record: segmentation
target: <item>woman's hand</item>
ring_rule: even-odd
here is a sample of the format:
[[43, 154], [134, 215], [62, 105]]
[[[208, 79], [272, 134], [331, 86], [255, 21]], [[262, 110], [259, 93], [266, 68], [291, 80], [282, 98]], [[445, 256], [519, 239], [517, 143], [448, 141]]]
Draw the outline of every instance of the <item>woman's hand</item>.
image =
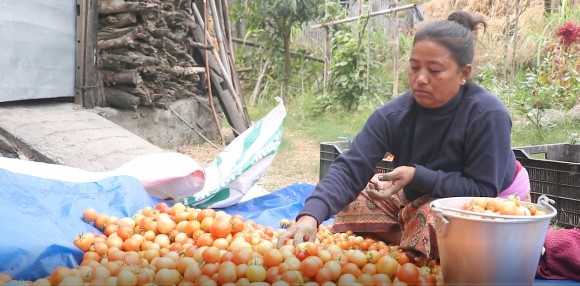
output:
[[294, 245], [306, 241], [315, 242], [316, 236], [318, 229], [318, 224], [317, 220], [313, 217], [306, 215], [300, 217], [296, 223], [291, 227], [282, 235], [278, 239], [276, 246], [279, 248], [283, 246], [288, 239], [293, 238], [294, 240]]
[[396, 168], [392, 171], [387, 173], [381, 174], [376, 174], [371, 180], [367, 186], [366, 191], [369, 196], [370, 197], [375, 200], [383, 200], [388, 198], [394, 194], [398, 192], [410, 183], [413, 178], [415, 171], [415, 167], [402, 166]]

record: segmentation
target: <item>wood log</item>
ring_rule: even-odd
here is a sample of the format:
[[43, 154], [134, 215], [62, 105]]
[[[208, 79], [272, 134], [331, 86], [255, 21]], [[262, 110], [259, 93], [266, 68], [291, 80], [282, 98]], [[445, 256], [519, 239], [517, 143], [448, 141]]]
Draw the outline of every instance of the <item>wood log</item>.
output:
[[101, 27], [122, 28], [132, 26], [137, 23], [137, 18], [135, 14], [133, 13], [120, 13], [118, 14], [110, 15], [103, 18], [99, 19], [99, 24]]
[[134, 49], [139, 52], [145, 55], [150, 56], [154, 55], [158, 53], [158, 50], [153, 46], [149, 44], [141, 42], [136, 42], [134, 45]]
[[103, 68], [107, 70], [111, 70], [113, 69], [108, 67], [117, 67], [127, 69], [132, 69], [143, 66], [154, 66], [159, 64], [160, 62], [158, 58], [143, 55], [133, 52], [128, 52], [122, 54], [102, 53], [100, 56], [103, 64]]
[[128, 12], [135, 13], [146, 10], [152, 8], [157, 7], [157, 4], [152, 4], [137, 2], [126, 2], [123, 0], [99, 0], [99, 6], [98, 13], [103, 15], [123, 13]]
[[119, 72], [109, 71], [104, 71], [102, 77], [103, 75], [103, 80], [106, 85], [116, 85], [125, 84], [129, 85], [136, 86], [142, 83], [142, 78], [137, 70], [127, 70]]
[[123, 36], [128, 35], [132, 38], [136, 31], [142, 27], [139, 26], [132, 26], [134, 27], [116, 28], [102, 28], [98, 33], [98, 40], [101, 41], [114, 39], [119, 38]]
[[158, 72], [161, 68], [157, 66], [142, 66], [138, 68], [138, 70], [143, 80], [147, 81], [151, 81], [155, 79], [157, 77], [158, 73]]
[[126, 35], [119, 38], [107, 40], [99, 41], [98, 43], [100, 50], [108, 50], [112, 49], [119, 48], [133, 47], [135, 43], [134, 39], [129, 35]]
[[162, 70], [167, 73], [168, 73], [177, 78], [180, 78], [185, 76], [200, 73], [204, 73], [206, 68], [202, 67], [190, 67], [172, 66], [172, 67]]
[[104, 89], [105, 97], [109, 106], [110, 106], [122, 109], [126, 109], [136, 111], [141, 101], [139, 97], [135, 96], [132, 94], [124, 91], [117, 88], [108, 87]]
[[148, 106], [153, 105], [153, 103], [149, 89], [142, 87], [135, 87], [127, 86], [119, 85], [121, 86], [116, 86], [117, 89], [127, 92], [140, 98], [140, 105], [143, 105]]
[[214, 47], [210, 45], [208, 45], [201, 43], [196, 42], [191, 39], [186, 39], [185, 44], [189, 47], [199, 49], [208, 50], [212, 50]]

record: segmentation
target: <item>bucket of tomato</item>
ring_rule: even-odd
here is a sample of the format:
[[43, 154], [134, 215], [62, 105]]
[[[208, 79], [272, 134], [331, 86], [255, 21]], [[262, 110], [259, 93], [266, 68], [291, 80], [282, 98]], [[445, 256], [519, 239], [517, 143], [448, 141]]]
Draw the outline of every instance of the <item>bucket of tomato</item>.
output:
[[520, 201], [517, 197], [511, 197], [507, 199], [494, 198], [459, 197], [436, 199], [430, 205], [431, 210], [435, 215], [435, 225], [437, 242], [444, 282], [448, 285], [466, 285], [470, 284], [491, 285], [532, 285], [541, 254], [546, 235], [552, 218], [558, 213], [550, 204], [554, 202], [545, 196], [540, 196], [537, 204]]

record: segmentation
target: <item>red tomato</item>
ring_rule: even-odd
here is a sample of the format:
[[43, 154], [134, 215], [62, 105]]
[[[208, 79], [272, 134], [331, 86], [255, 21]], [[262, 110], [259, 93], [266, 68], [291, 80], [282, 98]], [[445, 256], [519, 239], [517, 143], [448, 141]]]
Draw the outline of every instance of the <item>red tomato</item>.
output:
[[405, 263], [398, 268], [396, 275], [399, 280], [408, 284], [413, 285], [416, 283], [419, 278], [419, 273], [420, 275], [419, 268], [413, 263]]
[[84, 252], [87, 252], [94, 243], [95, 242], [95, 238], [94, 234], [90, 233], [79, 234], [74, 240], [74, 243], [78, 248]]
[[210, 227], [210, 232], [214, 238], [224, 238], [230, 234], [232, 233], [232, 223], [229, 218], [224, 217], [220, 217], [215, 220]]
[[91, 208], [86, 208], [83, 212], [82, 216], [84, 221], [88, 223], [89, 222], [93, 222], [95, 219], [97, 215], [97, 213], [95, 209]]

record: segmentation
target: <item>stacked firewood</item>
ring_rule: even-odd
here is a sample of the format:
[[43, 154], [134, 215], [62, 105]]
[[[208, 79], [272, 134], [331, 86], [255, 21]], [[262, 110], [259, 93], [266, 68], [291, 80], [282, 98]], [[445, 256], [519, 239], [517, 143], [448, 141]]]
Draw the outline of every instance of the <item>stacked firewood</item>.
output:
[[136, 110], [140, 106], [151, 106], [167, 109], [170, 103], [178, 99], [193, 97], [199, 94], [199, 85], [205, 69], [202, 64], [198, 64], [191, 55], [191, 48], [196, 45], [191, 35], [191, 0], [149, 0], [145, 2], [132, 2], [128, 0], [100, 0], [99, 5], [98, 42], [99, 50], [100, 70], [104, 85], [104, 92], [108, 105], [119, 108]]

